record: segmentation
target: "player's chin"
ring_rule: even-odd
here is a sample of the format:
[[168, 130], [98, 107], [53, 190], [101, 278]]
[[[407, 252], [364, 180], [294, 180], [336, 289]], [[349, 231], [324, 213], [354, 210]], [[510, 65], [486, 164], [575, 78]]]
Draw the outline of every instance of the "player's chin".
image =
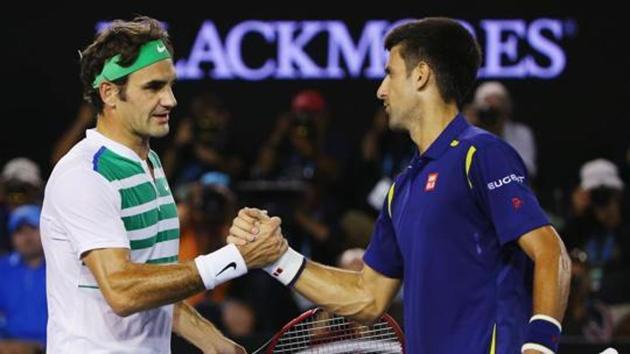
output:
[[168, 123], [164, 123], [162, 124], [154, 124], [152, 125], [150, 130], [150, 134], [149, 134], [151, 137], [158, 138], [166, 136], [169, 132], [170, 131], [170, 127]]

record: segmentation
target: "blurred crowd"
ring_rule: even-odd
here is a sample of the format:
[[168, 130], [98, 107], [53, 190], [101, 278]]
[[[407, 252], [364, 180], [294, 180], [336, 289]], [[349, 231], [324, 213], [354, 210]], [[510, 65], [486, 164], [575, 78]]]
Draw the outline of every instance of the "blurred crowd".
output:
[[[362, 253], [369, 241], [373, 225], [394, 177], [405, 167], [415, 152], [415, 147], [406, 134], [389, 130], [385, 112], [380, 108], [374, 112], [358, 146], [352, 146], [334, 124], [335, 118], [324, 94], [315, 90], [306, 89], [295, 93], [278, 115], [271, 131], [261, 132], [266, 138], [254, 156], [244, 156], [236, 144], [235, 124], [242, 124], [216, 93], [205, 92], [192, 99], [186, 117], [178, 118], [162, 156], [163, 166], [177, 202], [181, 228], [179, 260], [189, 260], [224, 246], [230, 223], [241, 206], [257, 206], [283, 218], [282, 229], [292, 247], [315, 261], [356, 270], [362, 269]], [[558, 187], [572, 191], [551, 206], [544, 205], [565, 243], [573, 260], [572, 289], [563, 330], [564, 338], [575, 338], [596, 344], [630, 339], [630, 283], [625, 275], [630, 269], [630, 220], [628, 210], [628, 187], [630, 171], [630, 154], [623, 161], [607, 155], [586, 162], [575, 173], [578, 184]], [[39, 215], [45, 181], [39, 166], [27, 157], [14, 157], [2, 167], [0, 178], [0, 353], [36, 353], [42, 351], [46, 336], [45, 265], [39, 234]], [[252, 273], [187, 300], [228, 335], [252, 351], [262, 344], [285, 323], [312, 305], [262, 272]], [[536, 181], [546, 172], [537, 168], [536, 132], [526, 125], [527, 119], [515, 120], [516, 105], [507, 88], [498, 81], [480, 84], [464, 112], [470, 122], [502, 137], [516, 149], [524, 161], [536, 190]], [[52, 149], [51, 160], [52, 165], [84, 136], [84, 130], [95, 125], [95, 110], [87, 104], [80, 107], [76, 119]], [[185, 341], [174, 338], [174, 353], [196, 352]], [[389, 311], [402, 322], [401, 300], [402, 293]]]

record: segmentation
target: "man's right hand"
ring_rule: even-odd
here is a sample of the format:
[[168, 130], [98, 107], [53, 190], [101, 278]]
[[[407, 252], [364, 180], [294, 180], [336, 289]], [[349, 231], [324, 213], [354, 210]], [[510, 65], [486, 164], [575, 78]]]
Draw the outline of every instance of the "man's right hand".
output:
[[248, 269], [263, 267], [273, 263], [287, 251], [288, 244], [282, 235], [281, 228], [281, 219], [277, 217], [269, 217], [264, 211], [253, 208], [243, 208], [239, 212], [230, 229], [230, 234], [227, 239], [228, 243], [232, 243], [236, 245], [245, 261]]

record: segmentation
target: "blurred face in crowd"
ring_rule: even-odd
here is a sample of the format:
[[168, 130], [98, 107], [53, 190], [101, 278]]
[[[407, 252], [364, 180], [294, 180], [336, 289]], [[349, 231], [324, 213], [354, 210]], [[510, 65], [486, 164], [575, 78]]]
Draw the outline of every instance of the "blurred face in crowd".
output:
[[122, 87], [116, 103], [117, 114], [124, 129], [135, 135], [146, 138], [151, 137], [164, 137], [169, 131], [169, 116], [171, 111], [177, 104], [172, 88], [176, 77], [175, 69], [171, 60], [165, 59], [130, 74], [126, 86]]
[[231, 335], [241, 337], [251, 335], [255, 328], [255, 314], [249, 306], [239, 301], [233, 300], [228, 300], [223, 305], [222, 319], [226, 328]]
[[13, 234], [13, 244], [16, 251], [23, 257], [28, 260], [38, 258], [43, 256], [43, 250], [41, 242], [39, 228], [28, 225], [23, 225], [16, 230]]
[[622, 222], [622, 208], [621, 204], [622, 196], [622, 192], [620, 191], [603, 188], [591, 193], [591, 200], [593, 204], [593, 212], [596, 219], [607, 229], [616, 229]]
[[393, 47], [389, 54], [386, 70], [386, 75], [378, 89], [377, 93], [377, 97], [382, 100], [386, 111], [389, 116], [389, 128], [408, 128], [409, 124], [416, 115], [418, 111], [418, 105], [415, 75], [413, 75], [414, 71], [408, 72], [403, 58], [401, 54], [402, 45], [399, 44]]
[[511, 105], [509, 97], [501, 94], [492, 94], [485, 97], [482, 102], [479, 102], [474, 113], [477, 121], [476, 124], [493, 133], [499, 135], [503, 135], [503, 125], [510, 117]]

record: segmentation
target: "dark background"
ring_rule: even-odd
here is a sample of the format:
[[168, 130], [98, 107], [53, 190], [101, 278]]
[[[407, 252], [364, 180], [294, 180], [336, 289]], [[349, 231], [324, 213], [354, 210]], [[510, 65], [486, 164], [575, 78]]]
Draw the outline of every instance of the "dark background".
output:
[[[399, 2], [294, 2], [289, 5], [275, 2], [191, 2], [181, 1], [165, 3], [133, 2], [126, 4], [111, 2], [95, 2], [83, 5], [58, 4], [16, 4], [15, 10], [3, 10], [1, 79], [4, 87], [2, 105], [3, 124], [0, 130], [0, 165], [15, 156], [27, 156], [40, 163], [46, 176], [51, 167], [49, 160], [52, 144], [73, 121], [81, 99], [77, 50], [82, 49], [93, 39], [95, 22], [117, 18], [129, 19], [136, 14], [149, 15], [169, 23], [177, 58], [187, 55], [202, 22], [210, 18], [222, 31], [246, 19], [300, 20], [307, 19], [337, 19], [346, 22], [356, 39], [365, 21], [371, 19], [397, 20], [404, 18], [444, 15], [463, 19], [475, 24], [482, 18], [520, 18], [528, 20], [545, 17], [573, 20], [578, 25], [575, 34], [560, 41], [568, 57], [563, 75], [553, 80], [531, 79], [503, 81], [514, 96], [515, 118], [531, 126], [535, 132], [538, 145], [539, 185], [543, 202], [555, 188], [564, 188], [577, 179], [579, 166], [588, 159], [599, 157], [622, 161], [630, 138], [630, 130], [626, 115], [630, 89], [627, 49], [628, 33], [624, 12], [600, 2], [581, 5], [537, 2], [462, 2], [433, 0], [429, 1]], [[239, 144], [250, 155], [270, 130], [277, 114], [287, 108], [292, 94], [300, 88], [320, 88], [331, 105], [335, 125], [354, 142], [358, 142], [379, 102], [374, 96], [379, 80], [358, 79], [346, 80], [215, 81], [208, 79], [196, 82], [180, 81], [175, 90], [180, 104], [173, 115], [172, 127], [176, 127], [178, 117], [184, 116], [190, 96], [204, 89], [212, 90], [225, 100], [238, 122]], [[170, 142], [168, 138], [154, 143], [158, 151]]]

